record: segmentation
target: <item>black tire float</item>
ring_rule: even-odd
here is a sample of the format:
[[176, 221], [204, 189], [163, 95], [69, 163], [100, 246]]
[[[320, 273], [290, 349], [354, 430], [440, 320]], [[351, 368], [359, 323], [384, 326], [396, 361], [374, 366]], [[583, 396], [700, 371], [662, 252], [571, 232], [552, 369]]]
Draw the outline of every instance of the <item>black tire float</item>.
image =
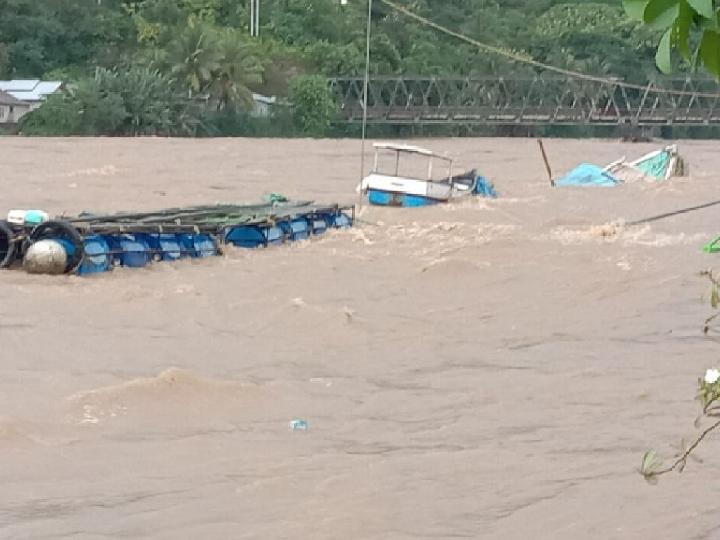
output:
[[0, 268], [7, 268], [14, 262], [17, 250], [17, 241], [15, 234], [10, 225], [6, 220], [0, 220]]

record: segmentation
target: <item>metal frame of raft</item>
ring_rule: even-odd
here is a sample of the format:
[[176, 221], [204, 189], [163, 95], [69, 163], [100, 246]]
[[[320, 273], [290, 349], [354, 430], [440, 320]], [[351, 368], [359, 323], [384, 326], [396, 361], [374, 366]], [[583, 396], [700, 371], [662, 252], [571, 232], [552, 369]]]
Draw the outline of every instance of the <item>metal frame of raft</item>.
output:
[[31, 246], [42, 240], [54, 240], [60, 244], [66, 255], [64, 272], [82, 275], [107, 271], [115, 266], [142, 267], [152, 262], [171, 261], [187, 257], [198, 258], [222, 254], [222, 245], [230, 245], [246, 248], [266, 247], [309, 238], [323, 233], [330, 228], [348, 228], [355, 223], [355, 206], [317, 205], [309, 201], [291, 201], [289, 202], [239, 205], [229, 204], [173, 208], [150, 212], [126, 213], [95, 215], [86, 213], [72, 217], [62, 216], [35, 226], [16, 225], [0, 220], [0, 267], [9, 267], [18, 262], [23, 261]]

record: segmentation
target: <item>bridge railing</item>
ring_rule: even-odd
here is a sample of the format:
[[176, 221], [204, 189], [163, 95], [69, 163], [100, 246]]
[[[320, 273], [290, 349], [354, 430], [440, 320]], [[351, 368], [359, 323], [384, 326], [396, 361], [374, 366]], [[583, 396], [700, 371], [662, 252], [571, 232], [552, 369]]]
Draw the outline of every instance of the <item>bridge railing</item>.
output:
[[[668, 79], [657, 85], [671, 92], [658, 91], [649, 86], [645, 88], [628, 88], [619, 81], [610, 80], [600, 83], [570, 78], [545, 77], [525, 78], [442, 78], [436, 77], [412, 78], [376, 77], [369, 80], [367, 119], [369, 123], [396, 124], [426, 124], [439, 123], [539, 125], [543, 124], [600, 125], [634, 124], [639, 125], [699, 125], [720, 124], [720, 86], [712, 79]], [[336, 78], [329, 82], [340, 106], [341, 118], [347, 122], [360, 122], [363, 116], [363, 78]]]

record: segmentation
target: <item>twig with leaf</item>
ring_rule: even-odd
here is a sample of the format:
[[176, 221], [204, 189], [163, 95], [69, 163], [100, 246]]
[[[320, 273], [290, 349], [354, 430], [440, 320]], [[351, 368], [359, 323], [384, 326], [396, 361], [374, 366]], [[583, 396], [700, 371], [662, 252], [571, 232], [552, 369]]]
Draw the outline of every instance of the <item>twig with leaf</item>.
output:
[[[680, 445], [680, 450], [675, 461], [669, 467], [661, 468], [661, 460], [654, 451], [650, 450], [644, 454], [639, 472], [650, 482], [657, 482], [657, 477], [675, 470], [682, 472], [686, 466], [688, 458], [692, 457], [700, 461], [693, 453], [704, 439], [712, 432], [720, 427], [720, 419], [716, 421], [699, 434], [699, 436], [687, 447], [683, 439]], [[703, 420], [709, 418], [720, 418], [720, 370], [716, 368], [709, 368], [703, 378], [698, 378], [698, 393], [696, 397], [700, 402], [702, 407], [701, 414], [695, 419], [695, 427], [699, 428]], [[705, 320], [703, 331], [706, 335], [711, 327], [711, 323], [720, 316], [720, 311], [716, 311], [720, 305], [720, 280], [715, 277], [712, 270], [701, 272], [701, 276], [707, 277], [711, 284], [710, 305], [716, 312]]]

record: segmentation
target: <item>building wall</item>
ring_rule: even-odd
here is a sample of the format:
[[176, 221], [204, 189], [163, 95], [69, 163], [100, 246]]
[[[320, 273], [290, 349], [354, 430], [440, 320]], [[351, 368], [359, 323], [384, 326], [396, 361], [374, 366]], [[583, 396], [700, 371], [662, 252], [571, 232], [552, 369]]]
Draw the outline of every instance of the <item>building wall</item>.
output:
[[36, 107], [29, 103], [22, 103], [24, 104], [8, 105], [0, 105], [0, 123], [5, 124], [17, 124], [22, 117]]
[[41, 105], [40, 103], [36, 104], [32, 103], [24, 103], [21, 105], [15, 105], [13, 113], [13, 122], [18, 123], [22, 117], [31, 111], [35, 110]]

